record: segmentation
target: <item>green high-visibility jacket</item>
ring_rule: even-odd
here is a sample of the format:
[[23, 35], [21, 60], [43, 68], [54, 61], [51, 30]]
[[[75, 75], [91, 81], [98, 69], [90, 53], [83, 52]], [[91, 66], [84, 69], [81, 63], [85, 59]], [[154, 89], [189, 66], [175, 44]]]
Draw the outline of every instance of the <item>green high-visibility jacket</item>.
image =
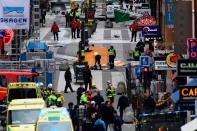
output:
[[135, 58], [136, 57], [140, 56], [139, 51], [135, 51], [134, 54]]
[[86, 94], [83, 94], [80, 99], [80, 103], [82, 104], [83, 103], [87, 104], [88, 103], [87, 96]]
[[76, 17], [79, 17], [79, 12], [76, 12], [75, 16], [76, 14]]
[[60, 97], [58, 97], [56, 102], [57, 106], [61, 107], [63, 103], [62, 100], [62, 98]]
[[48, 106], [50, 106], [52, 101], [56, 102], [57, 98], [54, 94], [51, 94], [48, 98]]
[[115, 55], [115, 50], [114, 49], [110, 49], [109, 51], [109, 55]]
[[70, 17], [73, 17], [73, 14], [75, 13], [71, 12], [70, 11], [70, 15], [69, 13]]
[[96, 56], [100, 54], [98, 52], [94, 52], [95, 57]]
[[81, 50], [81, 56], [85, 56], [85, 50]]

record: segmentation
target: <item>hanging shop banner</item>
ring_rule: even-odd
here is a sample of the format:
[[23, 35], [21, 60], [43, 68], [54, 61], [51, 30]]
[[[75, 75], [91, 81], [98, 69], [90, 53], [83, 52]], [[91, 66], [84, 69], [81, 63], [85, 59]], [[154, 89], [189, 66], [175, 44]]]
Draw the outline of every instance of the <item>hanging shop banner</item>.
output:
[[152, 35], [159, 35], [159, 26], [143, 26], [142, 29], [142, 35], [144, 36], [145, 35], [149, 35], [147, 34]]
[[180, 91], [180, 98], [185, 100], [189, 100], [196, 99], [197, 97], [197, 87], [195, 86], [182, 86], [184, 87], [179, 87], [181, 88]]
[[195, 38], [188, 38], [187, 41], [187, 55], [189, 59], [197, 59], [197, 39]]
[[0, 0], [0, 29], [25, 29], [29, 30], [29, 26], [30, 10], [30, 0], [14, 0], [16, 1], [10, 0]]
[[177, 63], [177, 75], [180, 76], [197, 76], [197, 60], [195, 59], [179, 59]]
[[168, 25], [174, 25], [174, 4], [176, 0], [165, 0], [165, 24]]

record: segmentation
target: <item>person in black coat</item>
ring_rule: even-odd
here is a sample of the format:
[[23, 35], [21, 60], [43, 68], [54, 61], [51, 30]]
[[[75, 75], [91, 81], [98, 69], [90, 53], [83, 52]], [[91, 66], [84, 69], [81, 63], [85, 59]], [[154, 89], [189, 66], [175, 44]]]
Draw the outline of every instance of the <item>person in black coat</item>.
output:
[[66, 82], [64, 93], [68, 93], [67, 92], [68, 87], [71, 91], [72, 92], [74, 92], [71, 86], [71, 83], [69, 82], [72, 82], [71, 71], [70, 73], [70, 68], [69, 66], [65, 73], [64, 77]]
[[123, 112], [125, 109], [125, 108], [129, 106], [129, 101], [127, 96], [123, 95], [119, 98], [118, 102], [117, 109], [119, 108], [121, 120], [123, 117]]
[[102, 95], [100, 95], [100, 91], [98, 91], [96, 97], [95, 95], [92, 99], [93, 102], [94, 100], [99, 107], [100, 107], [101, 103], [104, 102], [104, 99]]
[[89, 84], [89, 89], [91, 89], [92, 83], [92, 78], [91, 69], [90, 71], [89, 66], [87, 66], [87, 67], [84, 71], [83, 73], [84, 77], [85, 90], [87, 90]]
[[121, 118], [119, 118], [121, 117], [117, 115], [117, 111], [115, 109], [113, 113], [114, 117], [114, 131], [122, 131], [122, 126], [123, 122]]
[[77, 90], [77, 102], [78, 106], [80, 103], [80, 99], [83, 92], [85, 92], [85, 89], [83, 88], [83, 84], [80, 84], [80, 86]]
[[140, 53], [144, 53], [144, 49], [145, 45], [143, 41], [142, 40], [141, 38], [140, 40], [136, 45], [137, 48], [139, 49]]
[[65, 14], [66, 24], [66, 28], [69, 28], [70, 26], [70, 17], [68, 12], [67, 10]]

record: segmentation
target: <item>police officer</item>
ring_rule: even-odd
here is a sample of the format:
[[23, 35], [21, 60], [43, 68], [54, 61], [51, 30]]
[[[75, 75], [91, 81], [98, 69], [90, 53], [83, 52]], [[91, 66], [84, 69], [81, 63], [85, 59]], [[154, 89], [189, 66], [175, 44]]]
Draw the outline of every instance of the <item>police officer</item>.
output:
[[98, 52], [94, 52], [95, 58], [95, 69], [97, 69], [97, 64], [96, 66], [97, 62], [100, 68], [100, 70], [102, 70], [100, 62], [101, 56]]
[[108, 88], [106, 90], [106, 96], [111, 102], [112, 104], [114, 101], [114, 96], [116, 95], [115, 90], [115, 89], [110, 81], [107, 81]]
[[47, 103], [47, 107], [53, 106], [57, 105], [56, 104], [57, 97], [55, 95], [55, 91], [52, 91], [52, 93], [48, 98]]
[[72, 9], [69, 14], [70, 20], [71, 22], [74, 17], [74, 11]]
[[78, 19], [79, 19], [79, 12], [77, 10], [75, 13], [75, 18]]
[[65, 101], [63, 96], [62, 95], [60, 91], [58, 91], [57, 94], [57, 98], [56, 103], [57, 107], [62, 107]]
[[81, 50], [81, 60], [84, 60], [85, 58], [85, 51], [83, 47]]
[[109, 61], [110, 69], [113, 69], [114, 67], [114, 60], [116, 56], [116, 52], [114, 48], [112, 47], [114, 46], [110, 46], [110, 49], [108, 49], [109, 55]]
[[80, 104], [86, 105], [85, 106], [87, 109], [88, 99], [88, 91], [84, 92], [83, 92], [80, 99]]
[[140, 52], [136, 46], [134, 53], [133, 51], [133, 56], [135, 61], [139, 61], [140, 53]]

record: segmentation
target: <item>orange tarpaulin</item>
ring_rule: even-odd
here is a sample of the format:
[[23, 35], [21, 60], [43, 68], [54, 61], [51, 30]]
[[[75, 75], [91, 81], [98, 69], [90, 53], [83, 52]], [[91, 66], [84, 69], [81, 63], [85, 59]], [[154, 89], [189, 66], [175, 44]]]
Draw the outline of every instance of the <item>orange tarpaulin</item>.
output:
[[107, 66], [108, 64], [108, 48], [106, 47], [92, 47], [92, 46], [88, 49], [92, 51], [90, 52], [85, 52], [85, 60], [89, 62], [88, 63], [90, 67], [93, 66], [94, 66], [95, 62], [95, 57], [94, 52], [98, 52], [101, 56], [101, 62], [102, 66]]

